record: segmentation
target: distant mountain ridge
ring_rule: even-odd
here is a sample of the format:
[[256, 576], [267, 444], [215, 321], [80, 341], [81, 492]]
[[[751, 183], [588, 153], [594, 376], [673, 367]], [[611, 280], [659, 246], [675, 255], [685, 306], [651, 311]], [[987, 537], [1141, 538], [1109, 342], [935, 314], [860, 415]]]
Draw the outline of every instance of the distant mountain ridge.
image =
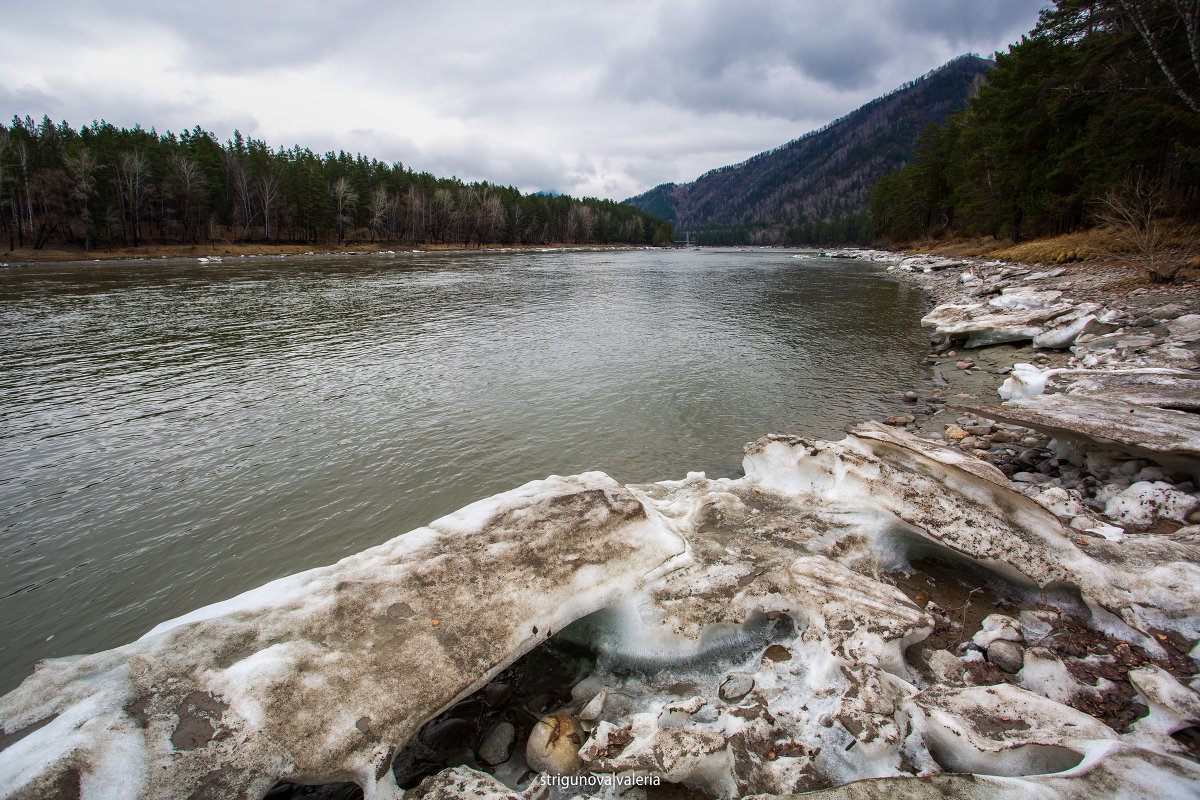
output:
[[709, 229], [709, 243], [763, 243], [852, 240], [860, 238], [857, 229], [867, 227], [867, 191], [881, 176], [911, 160], [917, 136], [930, 123], [942, 123], [951, 111], [963, 107], [984, 81], [994, 62], [972, 55], [963, 55], [820, 129], [735, 165], [714, 169], [689, 184], [664, 184], [623, 202], [669, 220], [678, 231]]

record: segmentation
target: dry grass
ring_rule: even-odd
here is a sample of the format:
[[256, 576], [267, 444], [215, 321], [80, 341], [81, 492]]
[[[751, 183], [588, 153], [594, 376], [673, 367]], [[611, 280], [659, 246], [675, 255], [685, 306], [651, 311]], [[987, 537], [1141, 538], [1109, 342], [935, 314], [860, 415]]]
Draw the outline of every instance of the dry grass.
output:
[[[1129, 254], [1124, 251], [1122, 243], [1114, 232], [1105, 228], [1095, 228], [1091, 230], [1015, 243], [1010, 240], [999, 240], [992, 238], [923, 240], [906, 244], [903, 249], [907, 251], [929, 253], [951, 257], [987, 257], [1028, 264], [1046, 265], [1106, 260], [1120, 263]], [[1189, 267], [1200, 268], [1200, 224], [1175, 221], [1166, 223], [1167, 230], [1166, 247], [1177, 260], [1189, 263]]]

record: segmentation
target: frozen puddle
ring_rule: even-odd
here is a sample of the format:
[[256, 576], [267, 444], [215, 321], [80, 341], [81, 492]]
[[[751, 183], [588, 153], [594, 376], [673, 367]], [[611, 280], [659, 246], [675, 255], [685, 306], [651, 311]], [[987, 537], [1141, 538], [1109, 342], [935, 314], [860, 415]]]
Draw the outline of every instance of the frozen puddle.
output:
[[1200, 571], [1189, 539], [1121, 549], [1078, 546], [1088, 534], [1069, 529], [986, 462], [870, 422], [839, 443], [771, 435], [747, 446], [744, 479], [710, 480], [698, 473], [681, 480], [624, 488], [600, 473], [538, 481], [479, 503], [331, 566], [296, 575], [160, 626], [134, 644], [97, 654], [49, 662], [1, 701], [0, 784], [7, 797], [311, 797], [300, 785], [326, 785], [322, 797], [394, 798], [413, 788], [426, 797], [551, 797], [569, 792], [539, 773], [615, 776], [588, 792], [646, 798], [668, 785], [676, 796], [737, 797], [824, 789], [831, 797], [924, 797], [940, 791], [982, 797], [1196, 796], [1200, 768], [1189, 746], [1200, 718], [1193, 649], [1200, 632]]

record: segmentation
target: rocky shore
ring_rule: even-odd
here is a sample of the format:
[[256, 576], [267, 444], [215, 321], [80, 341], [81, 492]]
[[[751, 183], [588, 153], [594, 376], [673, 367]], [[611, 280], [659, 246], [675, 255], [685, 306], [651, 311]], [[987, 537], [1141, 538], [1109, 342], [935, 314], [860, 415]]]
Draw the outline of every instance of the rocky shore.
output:
[[532, 481], [329, 566], [301, 573], [168, 622], [123, 648], [48, 662], [0, 702], [0, 798], [490, 798], [548, 800], [574, 795], [636, 799], [788, 796], [813, 790], [828, 798], [1200, 797], [1200, 529], [1195, 525], [1200, 439], [1196, 426], [1200, 299], [1175, 287], [1120, 287], [1125, 274], [858, 252], [840, 255], [876, 260], [932, 297], [930, 382], [897, 396], [895, 416], [854, 426], [837, 443], [776, 433], [746, 445], [743, 477], [712, 479], [703, 474], [627, 487], [598, 472]]
[[1046, 268], [987, 261], [866, 251], [855, 255], [888, 265], [889, 274], [921, 287], [935, 307], [923, 320], [934, 336], [927, 360], [933, 391], [908, 390], [902, 399], [912, 407], [883, 420], [923, 437], [955, 446], [999, 467], [1017, 487], [1078, 529], [1118, 539], [1123, 532], [1173, 534], [1200, 521], [1200, 376], [1200, 292], [1191, 284], [1156, 284], [1138, 280], [1128, 268], [1098, 265]]

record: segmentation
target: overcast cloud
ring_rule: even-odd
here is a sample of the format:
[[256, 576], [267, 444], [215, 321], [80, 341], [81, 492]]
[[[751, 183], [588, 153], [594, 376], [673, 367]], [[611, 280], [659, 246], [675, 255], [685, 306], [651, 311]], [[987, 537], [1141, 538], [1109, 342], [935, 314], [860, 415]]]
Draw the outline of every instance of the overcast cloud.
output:
[[0, 117], [48, 115], [77, 127], [95, 120], [177, 131], [199, 125], [225, 141], [236, 128], [275, 147], [297, 144], [319, 151], [343, 149], [434, 174], [621, 200], [665, 181], [684, 181], [788, 141], [826, 123], [967, 51], [987, 55], [1017, 40], [1035, 24], [1042, 0], [621, 0], [496, 3], [490, 0], [435, 3], [386, 0], [259, 2], [255, 0], [211, 0], [206, 4], [133, 0], [63, 0], [51, 3], [9, 4], [0, 36]]

